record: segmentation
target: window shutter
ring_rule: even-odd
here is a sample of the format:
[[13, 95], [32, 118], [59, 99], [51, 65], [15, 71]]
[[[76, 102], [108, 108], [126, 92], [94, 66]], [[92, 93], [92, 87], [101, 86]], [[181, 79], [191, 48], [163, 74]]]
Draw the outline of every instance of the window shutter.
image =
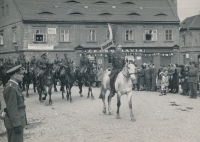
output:
[[36, 40], [36, 34], [33, 34], [33, 42], [37, 41]]
[[153, 41], [157, 41], [157, 30], [153, 30]]
[[146, 34], [143, 34], [143, 41], [146, 41], [146, 36], [145, 38]]
[[65, 37], [64, 41], [66, 42], [69, 42], [69, 30], [65, 30], [64, 35], [65, 33], [64, 39]]
[[43, 34], [43, 42], [47, 42], [47, 34]]

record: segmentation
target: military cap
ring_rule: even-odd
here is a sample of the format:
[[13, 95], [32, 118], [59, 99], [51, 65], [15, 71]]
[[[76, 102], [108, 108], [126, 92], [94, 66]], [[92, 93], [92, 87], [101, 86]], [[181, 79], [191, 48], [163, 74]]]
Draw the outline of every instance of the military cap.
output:
[[47, 53], [45, 51], [41, 56], [41, 57], [45, 55], [47, 55]]
[[17, 65], [19, 66], [16, 66], [10, 69], [5, 73], [10, 74], [15, 74], [13, 73], [23, 74], [25, 72], [26, 73], [27, 72], [21, 65]]

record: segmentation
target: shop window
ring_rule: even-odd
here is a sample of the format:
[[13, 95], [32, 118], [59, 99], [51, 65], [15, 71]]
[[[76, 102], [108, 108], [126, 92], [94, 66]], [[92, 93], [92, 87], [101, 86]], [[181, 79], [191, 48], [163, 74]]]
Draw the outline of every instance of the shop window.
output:
[[13, 43], [16, 43], [16, 29], [14, 29], [12, 30], [13, 34]]
[[145, 30], [145, 34], [143, 36], [143, 40], [146, 41], [157, 41], [157, 30]]
[[34, 34], [33, 35], [33, 42], [46, 42], [47, 40], [47, 34], [45, 34], [43, 29], [36, 29]]
[[0, 33], [0, 45], [1, 45], [5, 44], [3, 42], [3, 33]]
[[134, 30], [126, 30], [125, 33], [125, 41], [134, 41]]
[[96, 30], [92, 29], [89, 29], [88, 32], [88, 42], [96, 42]]
[[69, 30], [67, 30], [61, 29], [60, 32], [60, 42], [69, 42], [70, 41], [70, 37]]
[[173, 39], [173, 30], [165, 30], [166, 40], [167, 41], [172, 41]]

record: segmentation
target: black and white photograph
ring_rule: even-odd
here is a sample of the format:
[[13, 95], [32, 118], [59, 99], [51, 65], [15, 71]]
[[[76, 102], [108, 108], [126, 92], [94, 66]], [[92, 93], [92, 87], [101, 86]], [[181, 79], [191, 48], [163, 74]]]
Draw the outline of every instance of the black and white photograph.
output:
[[0, 142], [200, 142], [200, 22], [200, 0], [0, 0]]

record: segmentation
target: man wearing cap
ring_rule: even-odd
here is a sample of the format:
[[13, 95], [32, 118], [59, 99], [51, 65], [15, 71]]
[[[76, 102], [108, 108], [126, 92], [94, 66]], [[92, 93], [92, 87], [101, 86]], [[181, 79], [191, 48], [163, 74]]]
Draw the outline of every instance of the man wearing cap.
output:
[[38, 60], [38, 68], [36, 70], [37, 77], [39, 77], [40, 78], [44, 73], [47, 66], [46, 66], [49, 62], [49, 60], [47, 58], [47, 53], [44, 53], [41, 55], [41, 59]]
[[30, 65], [31, 69], [35, 69], [37, 65], [37, 61], [35, 57], [35, 55], [34, 55], [31, 60]]
[[18, 83], [22, 81], [24, 71], [25, 73], [26, 71], [21, 67], [23, 66], [20, 65], [16, 66], [7, 71], [6, 73], [10, 75], [10, 79], [6, 85], [3, 92], [3, 96], [5, 101], [6, 107], [4, 110], [6, 113], [4, 121], [7, 132], [8, 142], [23, 142], [23, 128], [26, 124], [26, 114], [25, 109], [24, 98], [19, 87]]
[[110, 95], [113, 96], [115, 95], [115, 86], [114, 86], [116, 78], [118, 74], [123, 68], [125, 64], [125, 57], [122, 52], [122, 48], [121, 45], [117, 44], [119, 45], [116, 46], [115, 53], [109, 53], [108, 56], [108, 62], [111, 63], [112, 63], [113, 68], [112, 68], [110, 76], [109, 74], [110, 78], [110, 86], [111, 88]]
[[67, 54], [66, 52], [64, 55], [64, 59], [62, 61], [64, 67], [67, 68], [68, 68], [68, 66], [70, 63], [70, 59], [68, 59]]
[[25, 56], [21, 54], [20, 53], [19, 60], [19, 61], [23, 68], [24, 66], [25, 68], [25, 61], [26, 63], [25, 58]]
[[191, 63], [191, 66], [189, 70], [188, 75], [189, 76], [188, 79], [190, 91], [190, 98], [192, 98], [196, 99], [197, 97], [197, 92], [198, 78], [199, 77], [198, 74], [198, 68], [195, 67], [195, 63], [193, 60]]
[[59, 54], [56, 54], [56, 59], [54, 61], [55, 69], [55, 73], [57, 77], [58, 75], [62, 61], [59, 57]]
[[88, 64], [89, 66], [89, 61], [88, 56], [87, 58], [85, 51], [84, 53], [83, 51], [82, 56], [80, 59], [80, 63], [79, 70], [80, 68], [80, 73], [83, 77], [82, 83], [84, 83], [84, 74], [87, 70]]

